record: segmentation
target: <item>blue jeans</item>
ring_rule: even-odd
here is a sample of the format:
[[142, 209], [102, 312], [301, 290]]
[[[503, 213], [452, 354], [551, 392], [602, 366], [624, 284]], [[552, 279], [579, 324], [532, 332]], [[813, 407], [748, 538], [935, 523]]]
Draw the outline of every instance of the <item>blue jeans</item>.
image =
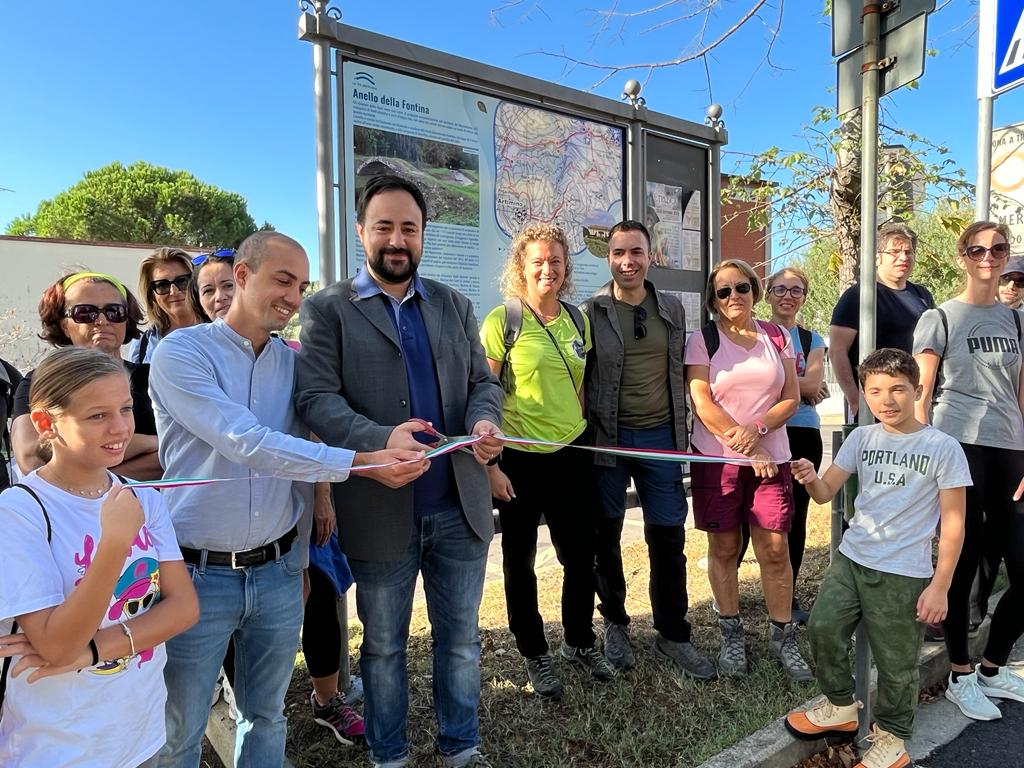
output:
[[406, 650], [417, 574], [422, 571], [433, 644], [433, 702], [438, 725], [438, 748], [449, 765], [460, 765], [479, 746], [478, 709], [480, 694], [480, 642], [478, 616], [489, 544], [477, 537], [467, 523], [461, 509], [456, 507], [416, 520], [407, 550], [401, 560], [381, 562], [350, 559], [349, 563], [355, 578], [357, 611], [364, 628], [360, 662], [364, 685], [366, 737], [372, 761], [385, 766], [404, 766], [409, 752], [407, 733], [408, 693]]
[[196, 626], [166, 642], [167, 742], [160, 753], [159, 768], [194, 768], [200, 763], [201, 741], [209, 716], [213, 690], [229, 642], [233, 637], [235, 652], [234, 692], [240, 716], [236, 732], [235, 761], [237, 768], [280, 768], [284, 760], [287, 722], [283, 712], [284, 698], [292, 676], [303, 616], [301, 562], [301, 543], [294, 541], [291, 550], [275, 561], [260, 566], [235, 570], [225, 566], [186, 565], [199, 598], [200, 618]]
[[[598, 483], [602, 516], [612, 518], [625, 516], [626, 492], [630, 477], [634, 480], [646, 523], [662, 526], [676, 526], [685, 524], [687, 509], [681, 466], [673, 462], [618, 457], [614, 467], [598, 466]], [[619, 426], [617, 443], [620, 447], [662, 450], [684, 450], [686, 446], [676, 448], [673, 424], [667, 423], [656, 427], [644, 429], [632, 429]]]

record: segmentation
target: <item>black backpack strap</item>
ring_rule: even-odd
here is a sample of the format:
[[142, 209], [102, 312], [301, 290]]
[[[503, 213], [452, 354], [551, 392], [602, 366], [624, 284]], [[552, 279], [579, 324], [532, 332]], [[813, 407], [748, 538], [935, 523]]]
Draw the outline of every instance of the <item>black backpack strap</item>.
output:
[[[46, 524], [47, 540], [49, 544], [52, 540], [52, 526], [47, 512], [39, 497], [29, 486], [19, 483], [12, 486], [12, 488], [20, 488], [29, 494], [36, 502], [39, 506]], [[3, 659], [2, 669], [0, 669], [0, 709], [2, 709], [2, 705], [6, 692], [9, 670], [13, 657], [9, 656]], [[10, 634], [15, 634], [19, 631], [17, 621], [13, 621]]]
[[936, 369], [935, 382], [933, 389], [932, 401], [937, 396], [941, 388], [941, 380], [942, 368], [949, 340], [949, 334], [948, 319], [944, 310], [940, 307], [936, 307], [935, 310], [939, 315], [943, 330], [944, 336], [944, 344], [939, 356], [939, 361]]
[[1010, 310], [1013, 312], [1013, 316], [1016, 327], [1017, 332], [1017, 336], [1019, 343], [1019, 348], [1024, 350], [1024, 343], [1022, 343], [1022, 324], [1019, 310]]
[[570, 316], [574, 325], [584, 342], [585, 347], [587, 342], [586, 326], [583, 314], [578, 307], [567, 302], [560, 300], [560, 303]]
[[812, 332], [802, 326], [798, 326], [798, 334], [805, 361], [808, 359], [813, 341]]
[[720, 333], [715, 321], [710, 321], [703, 326], [701, 330], [709, 360], [714, 356], [720, 345]]
[[149, 344], [152, 329], [149, 329], [142, 333], [135, 363], [142, 364], [144, 363]]
[[505, 350], [505, 359], [507, 360], [509, 350], [513, 347], [521, 332], [523, 315], [522, 304], [519, 299], [509, 299], [504, 302], [505, 316], [503, 335]]

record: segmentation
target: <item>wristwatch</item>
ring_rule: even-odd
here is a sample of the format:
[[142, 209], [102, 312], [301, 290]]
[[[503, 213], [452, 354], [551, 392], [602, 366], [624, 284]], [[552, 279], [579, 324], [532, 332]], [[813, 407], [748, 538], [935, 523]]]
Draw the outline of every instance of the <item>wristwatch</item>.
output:
[[758, 433], [762, 438], [768, 434], [769, 430], [765, 423], [759, 420], [754, 420], [754, 425], [756, 428]]

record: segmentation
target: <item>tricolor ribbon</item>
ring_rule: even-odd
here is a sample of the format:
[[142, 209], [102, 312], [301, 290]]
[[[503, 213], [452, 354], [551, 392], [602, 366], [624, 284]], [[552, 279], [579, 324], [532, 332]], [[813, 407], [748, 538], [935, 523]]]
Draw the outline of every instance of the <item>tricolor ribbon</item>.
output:
[[[508, 445], [538, 445], [559, 448], [574, 448], [602, 454], [642, 460], [665, 461], [677, 463], [727, 463], [751, 465], [757, 462], [753, 459], [742, 457], [729, 457], [680, 451], [619, 447], [578, 445], [532, 438], [502, 435], [498, 438]], [[151, 481], [128, 481], [127, 487], [163, 489], [206, 485], [237, 480], [248, 480], [253, 478], [171, 478]], [[432, 459], [471, 446], [485, 437], [480, 435], [448, 438], [440, 445], [425, 451], [425, 459]], [[391, 462], [393, 463], [353, 466], [348, 471], [356, 473], [383, 468], [405, 462]]]

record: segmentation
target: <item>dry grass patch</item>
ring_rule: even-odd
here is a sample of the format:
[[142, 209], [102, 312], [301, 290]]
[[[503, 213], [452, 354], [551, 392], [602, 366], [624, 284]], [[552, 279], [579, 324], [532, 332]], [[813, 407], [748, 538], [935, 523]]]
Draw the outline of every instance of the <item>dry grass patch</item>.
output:
[[[741, 569], [741, 610], [746, 627], [748, 655], [753, 670], [747, 680], [697, 683], [677, 677], [652, 654], [653, 633], [647, 589], [649, 570], [645, 545], [640, 541], [622, 549], [638, 667], [609, 684], [594, 683], [586, 673], [556, 661], [556, 669], [566, 686], [566, 697], [559, 703], [540, 700], [527, 685], [525, 666], [507, 629], [502, 582], [487, 583], [480, 613], [483, 649], [481, 719], [482, 749], [501, 768], [640, 768], [692, 768], [733, 743], [764, 726], [816, 693], [814, 684], [792, 684], [767, 655], [768, 622], [762, 600], [757, 566], [750, 551]], [[330, 734], [311, 720], [308, 703], [309, 687], [301, 655], [288, 699], [289, 735], [288, 754], [298, 768], [364, 766], [368, 763], [364, 749], [342, 749]], [[410, 706], [409, 730], [414, 766], [442, 766], [434, 750], [436, 731], [431, 699], [430, 632], [424, 605], [415, 606], [409, 650]], [[688, 582], [695, 644], [712, 658], [717, 656], [718, 632], [706, 575], [706, 537], [698, 531], [687, 532]], [[806, 607], [812, 602], [828, 560], [829, 514], [826, 508], [812, 507], [798, 597]], [[550, 647], [556, 650], [561, 639], [559, 617], [561, 568], [548, 566], [538, 573], [541, 614], [546, 620]], [[361, 636], [359, 625], [353, 624], [351, 648], [356, 657]]]

